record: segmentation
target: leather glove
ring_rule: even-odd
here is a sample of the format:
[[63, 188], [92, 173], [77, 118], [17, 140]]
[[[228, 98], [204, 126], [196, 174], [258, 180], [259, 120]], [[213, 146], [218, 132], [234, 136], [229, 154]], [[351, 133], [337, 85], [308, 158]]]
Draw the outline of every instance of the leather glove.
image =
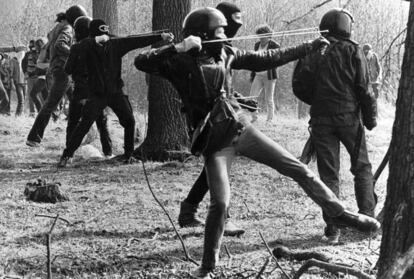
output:
[[172, 42], [174, 39], [174, 35], [171, 33], [161, 33], [161, 37], [163, 41]]
[[375, 118], [371, 119], [369, 120], [371, 121], [366, 121], [365, 119], [364, 124], [364, 125], [367, 129], [371, 131], [373, 129], [377, 126], [377, 122]]
[[180, 43], [176, 45], [177, 52], [186, 52], [192, 49], [201, 50], [202, 47], [201, 42], [201, 38], [196, 36], [191, 35], [186, 38]]
[[310, 41], [312, 51], [316, 51], [325, 48], [330, 45], [330, 43], [327, 39], [323, 37], [320, 37], [312, 41]]

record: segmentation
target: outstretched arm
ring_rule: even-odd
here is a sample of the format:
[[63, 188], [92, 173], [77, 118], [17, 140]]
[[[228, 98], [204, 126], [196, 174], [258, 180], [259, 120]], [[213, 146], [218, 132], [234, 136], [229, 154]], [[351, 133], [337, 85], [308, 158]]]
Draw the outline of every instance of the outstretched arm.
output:
[[138, 48], [142, 48], [163, 40], [166, 41], [171, 41], [174, 37], [172, 34], [168, 33], [164, 33], [160, 34], [151, 35], [143, 36], [138, 36], [120, 37], [110, 38], [111, 42], [117, 46], [120, 51], [121, 57], [130, 51], [131, 51]]
[[318, 38], [311, 42], [304, 43], [296, 47], [284, 48], [271, 49], [263, 52], [249, 51], [245, 51], [237, 49], [234, 49], [235, 60], [232, 64], [232, 69], [244, 69], [257, 72], [263, 71], [280, 66], [303, 57], [312, 52], [320, 49], [324, 45], [330, 44], [327, 40], [323, 38]]

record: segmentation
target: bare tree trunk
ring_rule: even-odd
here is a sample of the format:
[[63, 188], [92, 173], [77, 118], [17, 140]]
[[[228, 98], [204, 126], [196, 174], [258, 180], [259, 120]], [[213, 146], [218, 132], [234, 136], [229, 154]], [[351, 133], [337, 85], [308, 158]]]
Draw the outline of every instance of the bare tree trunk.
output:
[[[159, 161], [163, 161], [171, 159], [184, 159], [188, 152], [189, 141], [186, 123], [183, 113], [181, 111], [182, 105], [177, 92], [166, 80], [156, 76], [151, 76], [149, 81], [148, 104], [148, 126], [147, 135], [142, 145], [135, 150], [134, 155], [139, 158]], [[190, 10], [191, 4], [191, 0], [153, 0], [153, 21], [152, 19], [153, 30], [168, 29], [173, 33], [177, 41], [182, 40], [181, 28], [185, 16]]]
[[[380, 257], [377, 266], [379, 266], [378, 278], [383, 278], [390, 266], [396, 259], [407, 251], [414, 243], [414, 135], [414, 83], [412, 82], [414, 73], [414, 1], [411, 1], [410, 6], [406, 44], [402, 67], [402, 73], [399, 86], [396, 108], [396, 116], [393, 129], [393, 133], [390, 148], [390, 168], [387, 189], [387, 193], [384, 210], [383, 233], [380, 252]], [[404, 274], [402, 278], [414, 278], [414, 273], [412, 268]], [[391, 278], [401, 278], [399, 276]]]
[[117, 0], [92, 0], [92, 2], [93, 18], [97, 19], [101, 19], [104, 20], [107, 25], [109, 25], [110, 31], [110, 33], [114, 34], [118, 34], [118, 17]]

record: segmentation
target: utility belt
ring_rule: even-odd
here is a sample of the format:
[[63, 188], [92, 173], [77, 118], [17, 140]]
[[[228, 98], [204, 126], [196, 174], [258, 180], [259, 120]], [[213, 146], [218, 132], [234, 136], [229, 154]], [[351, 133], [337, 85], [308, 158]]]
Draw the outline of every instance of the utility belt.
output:
[[198, 125], [193, 134], [192, 138], [191, 153], [197, 156], [202, 155], [206, 157], [209, 156], [227, 146], [230, 145], [236, 135], [237, 136], [242, 131], [244, 127], [238, 120], [238, 116], [229, 99], [223, 95], [221, 95], [216, 98], [212, 109]]

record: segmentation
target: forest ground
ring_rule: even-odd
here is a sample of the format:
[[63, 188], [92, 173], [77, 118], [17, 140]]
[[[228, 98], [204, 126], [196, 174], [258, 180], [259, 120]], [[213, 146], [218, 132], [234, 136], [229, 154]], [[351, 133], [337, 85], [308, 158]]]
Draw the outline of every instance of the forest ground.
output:
[[[85, 159], [79, 156], [87, 152], [87, 147], [78, 152], [73, 163], [64, 169], [57, 170], [56, 163], [63, 149], [66, 124], [64, 120], [49, 123], [40, 148], [30, 148], [25, 145], [26, 136], [33, 122], [32, 118], [25, 117], [17, 118], [0, 116], [0, 276], [17, 275], [26, 278], [46, 278], [46, 259], [45, 236], [53, 220], [34, 216], [40, 214], [54, 216], [58, 214], [72, 224], [58, 221], [53, 232], [51, 248], [52, 260], [52, 270], [54, 278], [186, 278], [195, 265], [185, 261], [182, 247], [166, 216], [155, 202], [147, 186], [141, 163], [126, 165], [106, 162], [102, 159]], [[368, 272], [375, 264], [379, 253], [380, 235], [369, 238], [350, 230], [344, 231], [340, 244], [331, 247], [321, 240], [324, 225], [320, 210], [292, 180], [267, 167], [239, 157], [234, 163], [231, 178], [232, 191], [231, 206], [232, 219], [247, 231], [241, 238], [224, 237], [223, 245], [227, 246], [232, 258], [222, 249], [219, 270], [220, 278], [254, 278], [269, 256], [259, 236], [260, 231], [271, 247], [282, 244], [293, 250], [307, 249], [327, 253], [334, 261]], [[184, 163], [172, 162], [145, 162], [150, 184], [176, 224], [180, 204], [200, 172], [204, 162], [198, 158], [191, 158]], [[257, 127], [298, 157], [307, 138], [307, 120], [298, 120], [293, 113], [278, 113], [273, 124], [266, 124], [262, 117]], [[369, 155], [375, 172], [390, 143], [394, 112], [394, 107], [380, 103], [380, 116], [378, 128], [371, 132], [367, 132]], [[26, 200], [23, 194], [26, 183], [34, 181], [40, 177], [50, 182], [60, 182], [62, 190], [70, 196], [70, 201], [55, 204], [37, 203]], [[349, 156], [341, 147], [341, 198], [349, 209], [356, 210]], [[201, 259], [203, 243], [203, 228], [191, 229], [179, 229], [191, 256], [197, 261]], [[122, 153], [122, 130], [115, 118], [111, 117], [111, 130], [116, 155]], [[348, 278], [348, 275], [332, 275], [313, 268], [310, 273], [300, 278]], [[280, 260], [280, 264], [287, 273], [293, 275], [303, 263], [289, 260]], [[388, 167], [376, 185], [380, 201], [380, 209], [384, 200]], [[267, 266], [262, 278], [281, 278], [281, 273], [273, 261]], [[200, 206], [200, 215], [204, 218], [207, 212], [208, 198]], [[137, 115], [139, 127], [143, 128], [144, 116]], [[99, 138], [90, 144], [100, 150]], [[316, 165], [313, 161], [309, 166], [316, 171]]]

